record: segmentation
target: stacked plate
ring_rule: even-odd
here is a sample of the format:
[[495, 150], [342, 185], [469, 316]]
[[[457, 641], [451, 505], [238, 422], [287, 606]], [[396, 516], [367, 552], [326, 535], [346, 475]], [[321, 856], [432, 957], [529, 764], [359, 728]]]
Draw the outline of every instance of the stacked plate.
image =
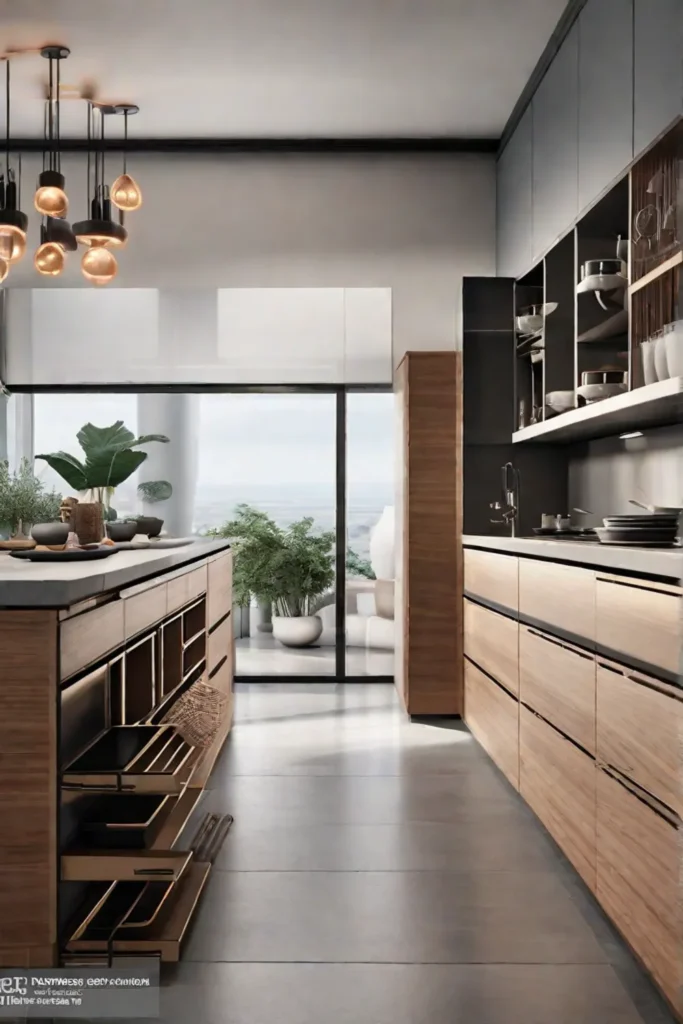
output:
[[678, 531], [679, 517], [674, 514], [667, 514], [620, 515], [606, 517], [603, 521], [605, 527], [596, 529], [600, 542], [606, 544], [648, 547], [670, 547], [675, 545]]

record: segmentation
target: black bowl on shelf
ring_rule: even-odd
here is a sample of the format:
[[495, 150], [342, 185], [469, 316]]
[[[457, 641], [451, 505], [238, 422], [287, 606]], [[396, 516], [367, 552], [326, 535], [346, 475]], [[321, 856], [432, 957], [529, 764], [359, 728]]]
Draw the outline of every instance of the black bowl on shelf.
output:
[[146, 535], [150, 538], [159, 536], [165, 520], [155, 517], [140, 516], [135, 521], [137, 529], [137, 533]]
[[116, 520], [105, 524], [107, 536], [114, 542], [127, 542], [132, 540], [138, 530], [138, 525], [134, 522]]

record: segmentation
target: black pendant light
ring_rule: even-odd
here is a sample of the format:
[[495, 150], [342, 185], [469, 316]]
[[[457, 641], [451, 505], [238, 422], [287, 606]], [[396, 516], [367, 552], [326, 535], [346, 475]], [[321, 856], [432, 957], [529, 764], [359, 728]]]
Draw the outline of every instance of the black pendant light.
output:
[[20, 197], [21, 160], [19, 155], [16, 174], [10, 164], [11, 98], [10, 61], [6, 56], [6, 130], [4, 171], [0, 171], [0, 282], [6, 278], [10, 265], [17, 262], [23, 257], [26, 247], [26, 232], [28, 225], [28, 217], [19, 209]]
[[64, 218], [68, 211], [68, 200], [65, 190], [65, 180], [61, 170], [60, 133], [60, 62], [69, 56], [70, 50], [63, 46], [46, 46], [41, 51], [41, 55], [49, 61], [48, 92], [44, 135], [47, 144], [43, 159], [43, 169], [39, 177], [34, 202], [36, 210], [45, 216]]
[[[108, 186], [105, 182], [105, 132], [104, 127], [105, 115], [117, 112], [114, 107], [96, 104], [89, 100], [87, 107], [88, 111], [87, 134], [88, 139], [87, 180], [87, 192], [90, 209], [90, 217], [73, 225], [73, 231], [78, 242], [90, 250], [115, 248], [123, 245], [128, 237], [126, 229], [112, 219], [111, 201]], [[110, 259], [105, 259], [100, 253], [96, 258], [87, 251], [83, 258], [82, 267], [84, 275], [94, 280], [86, 271], [90, 266], [100, 269], [106, 264], [108, 271], [114, 270], [106, 281], [97, 279], [96, 283], [108, 283], [116, 272], [116, 261], [113, 254], [109, 253]], [[99, 148], [91, 157], [91, 148], [93, 140], [99, 138]], [[99, 134], [96, 125], [96, 119], [99, 119]]]

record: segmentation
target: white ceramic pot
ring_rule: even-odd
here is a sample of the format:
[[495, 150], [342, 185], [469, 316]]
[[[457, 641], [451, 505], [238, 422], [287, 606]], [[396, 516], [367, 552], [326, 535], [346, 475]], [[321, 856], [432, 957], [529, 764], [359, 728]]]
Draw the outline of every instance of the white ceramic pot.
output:
[[640, 345], [644, 382], [647, 385], [655, 383], [658, 379], [655, 363], [655, 355], [656, 341], [651, 340], [642, 342], [641, 347]]
[[380, 518], [372, 530], [369, 545], [370, 563], [377, 579], [391, 580], [395, 579], [395, 561], [394, 557], [395, 541], [395, 515], [393, 506], [386, 506]]
[[666, 346], [666, 336], [662, 333], [654, 340], [655, 348], [655, 354], [654, 359], [657, 378], [660, 382], [670, 377], [668, 366]]
[[666, 351], [666, 359], [668, 371], [670, 377], [683, 377], [683, 319], [671, 324], [664, 338], [664, 342]]
[[323, 625], [320, 616], [316, 615], [290, 617], [273, 615], [272, 620], [272, 628], [273, 636], [286, 647], [303, 647], [313, 643], [321, 636]]

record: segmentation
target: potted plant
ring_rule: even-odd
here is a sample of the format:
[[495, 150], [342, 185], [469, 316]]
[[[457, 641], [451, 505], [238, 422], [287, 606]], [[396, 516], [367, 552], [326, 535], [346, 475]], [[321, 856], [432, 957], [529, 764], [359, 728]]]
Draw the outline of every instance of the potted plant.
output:
[[56, 491], [46, 491], [44, 483], [34, 474], [31, 462], [23, 458], [17, 471], [10, 473], [8, 461], [0, 461], [0, 528], [13, 539], [22, 539], [35, 524], [59, 521], [62, 498]]
[[236, 605], [248, 605], [253, 595], [260, 603], [271, 602], [273, 609], [273, 636], [286, 646], [305, 646], [317, 640], [322, 630], [322, 620], [311, 611], [315, 600], [328, 590], [334, 581], [333, 532], [313, 533], [314, 523], [312, 517], [306, 517], [282, 529], [265, 513], [245, 504], [237, 506], [235, 517], [217, 530], [210, 531], [210, 535], [227, 537], [232, 540], [235, 552], [233, 591]]
[[[137, 450], [143, 445], [155, 442], [168, 443], [170, 439], [163, 435], [144, 435], [137, 438], [124, 426], [123, 421], [118, 421], [109, 427], [99, 428], [88, 422], [79, 432], [77, 437], [85, 456], [84, 462], [64, 451], [48, 454], [40, 454], [35, 457], [46, 461], [83, 499], [72, 510], [72, 521], [82, 543], [101, 540], [104, 532], [103, 521], [116, 519], [116, 511], [111, 506], [111, 500], [116, 488], [131, 476], [144, 463], [148, 456], [146, 452]], [[159, 485], [172, 486], [166, 482], [155, 482]]]

